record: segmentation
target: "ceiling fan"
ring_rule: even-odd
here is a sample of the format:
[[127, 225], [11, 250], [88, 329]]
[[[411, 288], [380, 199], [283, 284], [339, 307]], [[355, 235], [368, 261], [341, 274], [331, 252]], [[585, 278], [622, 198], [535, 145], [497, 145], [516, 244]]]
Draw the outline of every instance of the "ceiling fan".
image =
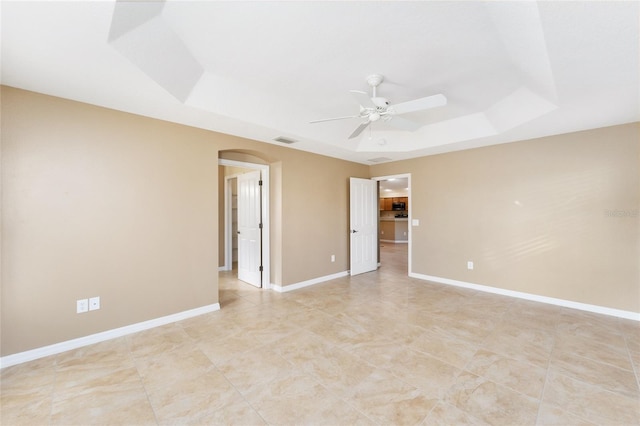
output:
[[372, 96], [370, 97], [366, 92], [355, 90], [349, 91], [361, 107], [358, 115], [346, 116], [311, 121], [311, 123], [315, 123], [354, 118], [366, 119], [353, 132], [349, 137], [349, 140], [358, 136], [372, 123], [381, 119], [397, 129], [409, 131], [415, 131], [423, 125], [401, 117], [399, 115], [428, 109], [446, 105], [447, 101], [446, 97], [441, 94], [425, 97], [393, 105], [385, 98], [377, 96], [377, 88], [384, 79], [383, 75], [374, 74], [367, 77], [366, 81], [372, 88]]

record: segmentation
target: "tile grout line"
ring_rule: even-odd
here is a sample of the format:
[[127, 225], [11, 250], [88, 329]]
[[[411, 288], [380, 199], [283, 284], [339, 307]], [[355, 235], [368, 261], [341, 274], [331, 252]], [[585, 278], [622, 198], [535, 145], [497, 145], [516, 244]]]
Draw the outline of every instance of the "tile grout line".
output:
[[[198, 349], [212, 364], [215, 370], [219, 372], [223, 376], [225, 380], [235, 391], [260, 418], [267, 425], [271, 425], [255, 407], [247, 400], [245, 396], [235, 385], [219, 367], [218, 364], [211, 359], [208, 354], [203, 351], [198, 345], [197, 340], [194, 340], [194, 347]], [[240, 353], [245, 353], [251, 351], [255, 351], [269, 344], [261, 344], [261, 345], [247, 350]]]
[[[367, 419], [374, 423], [383, 426], [375, 420], [370, 417], [365, 413], [363, 412], [348, 399], [341, 396], [335, 396], [340, 400], [360, 414]], [[316, 379], [312, 374], [304, 373], [307, 375], [320, 386], [324, 389], [329, 393], [332, 394], [332, 391], [323, 384]]]
[[56, 354], [54, 360], [53, 367], [54, 371], [54, 375], [51, 392], [50, 399], [50, 406], [49, 419], [48, 424], [53, 424], [53, 414], [54, 404], [56, 393], [56, 386], [58, 378], [58, 354]]
[[557, 328], [554, 327], [553, 342], [551, 349], [548, 356], [546, 369], [545, 378], [541, 394], [540, 395], [538, 406], [538, 410], [536, 414], [536, 425], [540, 424], [540, 415], [542, 408], [544, 400], [545, 392], [546, 392], [549, 379], [549, 374], [551, 367], [551, 359], [556, 346], [558, 334], [557, 332]]
[[[450, 386], [438, 397], [436, 403], [428, 412], [420, 424], [424, 426], [427, 419], [436, 407], [440, 404], [445, 405], [449, 405], [445, 399], [451, 388], [455, 386], [460, 375], [467, 371], [466, 368], [478, 351], [481, 346], [481, 343], [474, 344], [475, 350], [461, 369], [440, 358], [429, 353], [425, 353], [411, 348], [408, 350], [413, 350], [424, 355], [454, 367], [457, 371]], [[447, 338], [457, 342], [465, 343], [463, 339], [458, 336], [445, 332]], [[479, 420], [477, 417], [460, 408], [457, 408], [470, 417]], [[498, 323], [500, 322], [506, 311], [500, 316], [500, 318], [493, 327], [492, 332], [496, 328]], [[418, 327], [430, 333], [432, 330], [425, 328], [420, 325], [415, 325]], [[400, 377], [398, 379], [404, 382]]]
[[254, 407], [246, 398], [244, 394], [232, 383], [229, 379], [218, 367], [212, 360], [210, 360], [213, 364], [215, 369], [222, 375], [227, 382], [247, 404], [260, 418], [267, 425], [271, 425], [263, 416], [261, 412]]
[[[635, 398], [602, 387], [598, 385], [591, 383], [565, 375], [561, 372], [556, 372], [556, 374], [565, 378], [572, 381], [580, 383], [583, 386], [590, 389], [595, 389], [601, 392], [613, 395], [619, 398], [632, 399]], [[566, 410], [561, 407], [557, 407], [573, 416], [588, 422], [592, 422], [580, 414]], [[609, 418], [604, 418], [606, 417], [602, 414], [599, 413], [595, 415], [599, 420], [605, 419], [609, 422], [613, 422], [613, 420]]]
[[626, 334], [623, 337], [627, 351], [627, 356], [631, 365], [631, 367], [634, 373], [636, 380], [637, 389], [640, 396], [640, 376], [638, 372], [638, 369], [634, 363], [633, 357], [631, 356], [631, 352]]
[[[468, 367], [480, 350], [485, 350], [497, 354], [505, 359], [530, 364], [528, 361], [520, 360], [494, 351], [489, 347], [485, 343], [488, 339], [504, 321], [504, 318], [515, 303], [513, 299], [499, 317], [491, 332], [486, 336], [476, 345], [476, 349], [473, 355], [469, 359], [460, 373], [466, 372], [478, 377], [481, 377], [487, 381], [499, 387], [507, 389], [523, 397], [528, 398], [536, 399], [517, 390], [505, 384], [499, 383], [490, 378], [480, 374], [475, 373], [469, 370]], [[538, 410], [536, 414], [536, 424], [540, 409], [542, 400], [542, 395], [544, 391], [544, 384], [543, 389], [539, 398], [537, 398], [538, 402]], [[471, 413], [459, 407], [456, 407], [470, 417], [483, 421]], [[549, 364], [549, 360], [547, 360], [547, 368]], [[545, 385], [546, 383], [546, 374], [545, 376]]]
[[127, 347], [129, 355], [138, 376], [141, 385], [150, 408], [153, 413], [156, 425], [159, 425], [158, 416], [149, 396], [148, 392], [139, 368], [132, 350], [131, 349], [130, 340], [126, 338]]
[[[606, 388], [596, 384], [592, 383], [573, 377], [567, 375], [560, 371], [555, 372], [558, 375], [579, 383], [583, 386], [594, 389], [615, 395], [619, 397], [630, 398], [626, 395]], [[543, 398], [546, 390], [549, 372], [551, 371], [551, 361], [557, 345], [557, 338], [560, 338], [557, 328], [554, 337], [554, 343], [549, 360], [547, 376], [545, 379], [545, 386], [543, 392]], [[566, 410], [564, 407], [556, 407], [584, 421], [590, 422], [590, 420], [586, 418], [581, 414]], [[600, 362], [587, 357], [576, 355], [582, 358], [598, 363]], [[626, 346], [626, 337], [622, 336], [624, 341]], [[611, 365], [607, 363], [601, 363], [605, 365]], [[611, 367], [620, 368], [615, 366]], [[633, 362], [632, 367], [633, 369]]]

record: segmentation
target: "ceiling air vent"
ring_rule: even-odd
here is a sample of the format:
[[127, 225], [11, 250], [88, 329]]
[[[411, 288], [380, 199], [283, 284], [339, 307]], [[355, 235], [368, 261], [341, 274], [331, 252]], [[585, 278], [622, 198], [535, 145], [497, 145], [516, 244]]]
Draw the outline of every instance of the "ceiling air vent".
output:
[[386, 161], [390, 161], [392, 160], [391, 158], [383, 157], [379, 157], [375, 158], [369, 159], [367, 161], [375, 163], [386, 162]]
[[297, 142], [299, 141], [281, 136], [276, 138], [273, 140], [281, 143], [290, 144], [292, 144]]

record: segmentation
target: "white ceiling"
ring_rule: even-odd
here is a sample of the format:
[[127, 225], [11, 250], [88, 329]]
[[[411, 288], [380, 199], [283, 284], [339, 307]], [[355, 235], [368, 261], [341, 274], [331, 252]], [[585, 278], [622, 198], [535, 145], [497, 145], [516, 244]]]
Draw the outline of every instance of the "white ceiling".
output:
[[[295, 148], [372, 165], [371, 159], [395, 160], [631, 122], [640, 121], [639, 2], [370, 1], [346, 2], [312, 1], [173, 1], [161, 2], [1, 1], [2, 84], [272, 143], [279, 135], [296, 140]], [[386, 77], [377, 92], [393, 104], [441, 93], [448, 98], [448, 105], [403, 116], [423, 124], [417, 132], [396, 131], [379, 121], [355, 140], [347, 138], [360, 123], [358, 119], [309, 124], [311, 120], [358, 114], [358, 107], [348, 90], [367, 90], [366, 77], [374, 72]]]
[[387, 192], [393, 194], [390, 196], [404, 196], [408, 195], [408, 178], [404, 177], [405, 178], [391, 178], [384, 180], [379, 181], [380, 196], [385, 197]]

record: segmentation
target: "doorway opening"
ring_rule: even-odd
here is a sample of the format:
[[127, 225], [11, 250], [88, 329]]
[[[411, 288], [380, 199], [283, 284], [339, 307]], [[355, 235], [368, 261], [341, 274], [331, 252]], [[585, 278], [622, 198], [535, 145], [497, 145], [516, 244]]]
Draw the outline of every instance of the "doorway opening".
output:
[[389, 176], [375, 177], [374, 180], [378, 181], [379, 202], [378, 251], [378, 261], [380, 266], [384, 268], [384, 261], [392, 262], [397, 266], [398, 261], [406, 261], [406, 273], [409, 274], [411, 270], [411, 243], [412, 239], [411, 198], [411, 174], [400, 174]]
[[269, 165], [223, 159], [219, 159], [219, 166], [224, 166], [224, 207], [223, 211], [224, 221], [224, 263], [218, 268], [223, 271], [232, 271], [238, 275], [238, 279], [254, 286], [266, 289], [270, 289], [270, 276], [269, 187]]

